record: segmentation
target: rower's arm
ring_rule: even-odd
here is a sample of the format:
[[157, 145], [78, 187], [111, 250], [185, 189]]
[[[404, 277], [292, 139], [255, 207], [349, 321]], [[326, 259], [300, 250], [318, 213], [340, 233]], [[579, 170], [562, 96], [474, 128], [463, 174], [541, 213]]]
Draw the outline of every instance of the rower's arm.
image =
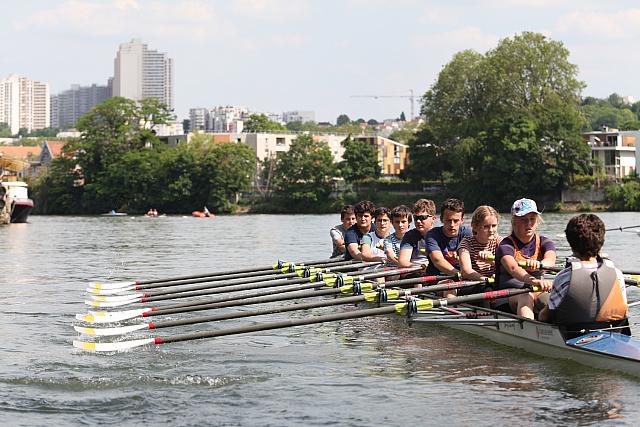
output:
[[370, 244], [364, 243], [362, 244], [361, 253], [361, 259], [364, 261], [374, 262], [379, 261], [386, 261], [386, 257], [373, 255]]
[[454, 275], [458, 273], [458, 270], [449, 263], [444, 257], [441, 251], [434, 250], [429, 253], [429, 257], [433, 265], [441, 272], [445, 274]]
[[556, 252], [554, 251], [547, 251], [541, 261], [541, 264], [547, 266], [555, 266], [556, 260]]
[[338, 249], [340, 253], [345, 253], [346, 249], [344, 238], [344, 237], [341, 233], [334, 229], [333, 228], [330, 232], [331, 237], [333, 241]]
[[512, 277], [528, 285], [532, 285], [536, 279], [536, 278], [523, 268], [519, 266], [517, 262], [513, 256], [509, 255], [504, 255], [499, 259], [502, 265]]
[[362, 260], [362, 253], [358, 247], [358, 243], [349, 243], [351, 244], [347, 245], [347, 249], [354, 260]]
[[412, 266], [411, 259], [413, 249], [410, 247], [407, 248], [401, 248], [400, 251], [397, 265], [401, 268], [408, 268]]
[[472, 266], [470, 254], [467, 250], [459, 250], [460, 266], [460, 271], [463, 277], [468, 280], [484, 280], [484, 276], [473, 269]]
[[395, 253], [395, 252], [391, 246], [387, 248], [385, 252], [388, 260], [392, 263], [396, 265], [400, 264], [399, 263], [399, 260]]

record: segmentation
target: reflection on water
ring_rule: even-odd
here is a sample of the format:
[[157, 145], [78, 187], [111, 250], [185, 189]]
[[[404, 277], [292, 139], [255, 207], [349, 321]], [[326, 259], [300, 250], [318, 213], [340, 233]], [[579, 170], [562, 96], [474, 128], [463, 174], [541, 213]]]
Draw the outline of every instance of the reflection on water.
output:
[[[633, 426], [638, 418], [639, 381], [619, 374], [593, 370], [569, 362], [543, 358], [442, 327], [408, 325], [400, 318], [380, 317], [137, 349], [112, 355], [86, 354], [72, 348], [70, 342], [77, 337], [72, 327], [74, 313], [85, 312], [83, 290], [90, 280], [148, 279], [269, 265], [280, 259], [295, 261], [326, 258], [330, 252], [328, 229], [338, 221], [337, 215], [257, 215], [206, 219], [175, 217], [156, 218], [32, 217], [30, 223], [0, 227], [0, 242], [3, 246], [0, 319], [0, 413], [8, 425], [99, 424], [132, 424], [138, 421], [184, 425], [353, 425], [409, 424], [499, 425], [593, 424], [609, 421]], [[621, 268], [639, 270], [638, 258], [632, 250], [640, 241], [635, 233], [609, 232], [605, 249]], [[216, 324], [194, 325], [136, 334], [140, 337], [175, 334], [249, 323], [247, 319]], [[560, 236], [569, 215], [545, 214], [543, 233], [555, 239], [559, 247], [567, 247]], [[608, 227], [640, 224], [639, 213], [602, 214]], [[306, 312], [265, 316], [250, 321], [264, 321], [323, 314], [355, 307], [337, 307]], [[210, 312], [175, 314], [173, 320]], [[638, 300], [637, 289], [629, 289], [630, 300]], [[508, 221], [502, 221], [502, 234], [508, 234]], [[640, 317], [636, 307], [631, 314]]]

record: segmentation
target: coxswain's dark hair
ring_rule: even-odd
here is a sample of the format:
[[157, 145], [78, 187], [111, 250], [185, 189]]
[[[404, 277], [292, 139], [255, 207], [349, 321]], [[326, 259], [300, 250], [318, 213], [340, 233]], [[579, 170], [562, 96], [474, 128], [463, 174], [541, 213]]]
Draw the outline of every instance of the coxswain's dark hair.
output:
[[605, 237], [605, 226], [602, 220], [596, 214], [580, 214], [570, 219], [566, 227], [565, 232], [566, 238], [576, 256], [580, 258], [597, 257], [604, 243]]

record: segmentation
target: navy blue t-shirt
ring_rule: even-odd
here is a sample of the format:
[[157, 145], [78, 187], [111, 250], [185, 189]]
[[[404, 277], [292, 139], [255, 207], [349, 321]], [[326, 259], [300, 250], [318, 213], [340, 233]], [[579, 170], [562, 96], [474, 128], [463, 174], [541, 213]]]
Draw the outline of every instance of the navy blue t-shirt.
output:
[[[345, 248], [347, 248], [345, 251], [344, 260], [349, 260], [353, 259], [348, 249], [349, 243], [357, 243], [359, 249], [362, 244], [362, 239], [363, 235], [368, 233], [362, 233], [358, 227], [358, 224], [354, 224], [346, 231], [344, 240], [345, 242]], [[374, 223], [372, 223], [369, 232], [376, 232], [376, 227]]]
[[[457, 257], [457, 252], [462, 239], [467, 236], [471, 236], [472, 232], [470, 228], [462, 224], [457, 235], [453, 237], [448, 237], [444, 234], [442, 226], [436, 227], [430, 230], [425, 237], [425, 241], [427, 253], [429, 255], [434, 251], [441, 251], [444, 257], [453, 267], [458, 269], [460, 268], [459, 261]], [[426, 274], [429, 275], [436, 275], [441, 273], [434, 264], [430, 261]]]

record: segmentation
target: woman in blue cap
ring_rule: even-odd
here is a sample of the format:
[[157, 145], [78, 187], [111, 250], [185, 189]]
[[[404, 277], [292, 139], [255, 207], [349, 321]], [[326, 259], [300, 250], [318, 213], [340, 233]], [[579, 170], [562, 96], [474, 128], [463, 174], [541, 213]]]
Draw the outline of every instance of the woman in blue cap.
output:
[[[550, 281], [544, 280], [540, 269], [541, 265], [555, 266], [556, 252], [555, 244], [548, 238], [537, 233], [537, 228], [542, 220], [535, 201], [525, 198], [514, 201], [511, 210], [512, 233], [502, 240], [496, 252], [496, 285], [497, 289], [514, 288], [522, 288], [527, 286], [536, 285], [543, 291], [549, 291], [552, 285]], [[540, 296], [540, 292], [531, 292], [512, 297], [502, 303], [501, 309], [505, 309], [527, 318], [534, 319], [534, 302]]]

